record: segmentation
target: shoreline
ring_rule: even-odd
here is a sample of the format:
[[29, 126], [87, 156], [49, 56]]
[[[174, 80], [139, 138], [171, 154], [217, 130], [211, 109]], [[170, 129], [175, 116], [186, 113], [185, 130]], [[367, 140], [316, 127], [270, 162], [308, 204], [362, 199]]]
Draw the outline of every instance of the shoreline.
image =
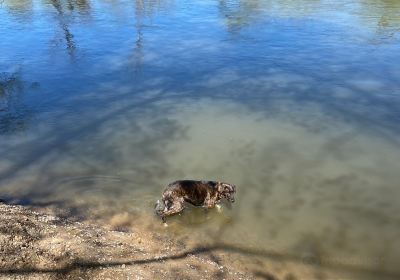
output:
[[176, 244], [166, 237], [156, 233], [149, 234], [140, 230], [129, 232], [122, 232], [111, 230], [92, 224], [71, 221], [51, 215], [35, 212], [25, 207], [0, 203], [0, 216], [2, 221], [0, 227], [0, 279], [17, 279], [21, 277], [33, 279], [96, 279], [214, 279], [218, 274], [225, 279], [253, 279], [251, 276], [224, 266], [204, 256], [205, 250], [188, 250]]
[[[10, 205], [0, 202], [0, 279], [195, 279], [265, 279], [269, 280], [326, 279], [359, 279], [359, 272], [350, 267], [328, 266], [307, 262], [303, 259], [273, 251], [266, 252], [255, 248], [246, 248], [217, 242], [213, 244], [197, 244], [174, 239], [168, 231], [158, 232], [147, 227], [134, 226], [121, 231], [87, 221], [81, 222], [71, 220], [46, 213], [46, 208], [32, 210], [26, 206]], [[396, 279], [386, 275], [380, 275], [384, 279]]]

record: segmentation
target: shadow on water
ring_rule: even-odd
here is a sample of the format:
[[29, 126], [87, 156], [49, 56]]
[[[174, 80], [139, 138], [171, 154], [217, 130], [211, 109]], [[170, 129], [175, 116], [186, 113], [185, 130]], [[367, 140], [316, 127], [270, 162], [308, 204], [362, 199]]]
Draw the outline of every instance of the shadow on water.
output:
[[[185, 137], [185, 129], [177, 124], [172, 120], [158, 118], [169, 113], [169, 108], [160, 108], [155, 104], [162, 99], [163, 93], [161, 92], [148, 98], [144, 97], [138, 98], [114, 109], [109, 110], [95, 119], [88, 117], [84, 124], [73, 126], [66, 125], [61, 134], [50, 131], [27, 143], [4, 151], [3, 158], [9, 160], [14, 163], [1, 171], [0, 180], [5, 188], [8, 182], [19, 176], [20, 172], [26, 171], [33, 167], [36, 174], [42, 174], [28, 184], [19, 195], [20, 199], [13, 199], [14, 203], [27, 204], [37, 208], [39, 203], [57, 193], [64, 193], [63, 197], [74, 197], [87, 193], [105, 193], [112, 192], [115, 197], [123, 196], [127, 187], [146, 185], [150, 187], [160, 186], [159, 178], [164, 176], [169, 167], [162, 150], [166, 143]], [[125, 156], [119, 147], [110, 145], [106, 142], [97, 140], [99, 136], [97, 134], [100, 129], [104, 129], [103, 124], [111, 121], [118, 127], [118, 122], [127, 123], [126, 114], [130, 113], [130, 118], [137, 114], [141, 115], [144, 111], [157, 111], [159, 117], [151, 119], [150, 127], [143, 126], [142, 119], [129, 119], [129, 133], [125, 136], [122, 132], [121, 137], [136, 135], [131, 141], [132, 148], [129, 152], [133, 158], [143, 159], [130, 163], [129, 179], [123, 176], [108, 176], [104, 166], [113, 166], [113, 170], [126, 168], [126, 163], [121, 160]], [[50, 201], [49, 206], [66, 208], [66, 214], [60, 213], [69, 217], [75, 214], [79, 220], [85, 212], [85, 208], [69, 205], [66, 200], [62, 206], [59, 201]], [[55, 168], [59, 151], [62, 151], [63, 157], [80, 166], [80, 170], [69, 175], [69, 171]], [[96, 146], [96, 154], [86, 150], [77, 151], [74, 142], [84, 140]], [[93, 116], [92, 108], [85, 110], [85, 115]], [[115, 97], [105, 100], [106, 104], [119, 97]], [[13, 157], [16, 151], [24, 156]], [[114, 133], [106, 129], [105, 134]], [[113, 184], [103, 185], [108, 181]], [[117, 185], [111, 182], [117, 180]], [[99, 186], [96, 182], [102, 182]], [[36, 149], [31, 149], [32, 145]]]
[[[35, 146], [37, 148], [26, 154], [19, 164], [15, 164], [10, 168], [0, 172], [0, 181], [12, 178], [14, 176], [21, 170], [39, 161], [54, 150], [65, 149], [69, 142], [74, 139], [83, 137], [93, 132], [108, 120], [118, 116], [136, 108], [140, 108], [143, 106], [158, 100], [161, 98], [161, 94], [159, 96], [151, 98], [147, 100], [134, 102], [126, 105], [118, 109], [105, 114], [101, 117], [90, 121], [85, 125], [74, 127], [69, 130], [64, 131], [63, 133], [56, 136], [44, 135], [39, 139], [28, 143], [27, 146]], [[53, 132], [49, 132], [50, 135]], [[3, 155], [7, 157], [7, 154]]]

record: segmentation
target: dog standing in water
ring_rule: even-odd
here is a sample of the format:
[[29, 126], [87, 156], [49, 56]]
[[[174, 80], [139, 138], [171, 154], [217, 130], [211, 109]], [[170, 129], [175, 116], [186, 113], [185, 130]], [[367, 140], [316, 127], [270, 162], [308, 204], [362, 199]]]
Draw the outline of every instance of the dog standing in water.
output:
[[166, 216], [174, 215], [183, 211], [185, 207], [185, 203], [189, 203], [196, 206], [200, 206], [209, 209], [214, 207], [223, 197], [232, 203], [235, 201], [234, 196], [236, 189], [234, 185], [226, 183], [213, 181], [180, 180], [169, 184], [165, 189], [162, 196], [162, 201], [158, 200], [155, 207], [156, 214], [160, 216], [164, 223], [166, 222]]

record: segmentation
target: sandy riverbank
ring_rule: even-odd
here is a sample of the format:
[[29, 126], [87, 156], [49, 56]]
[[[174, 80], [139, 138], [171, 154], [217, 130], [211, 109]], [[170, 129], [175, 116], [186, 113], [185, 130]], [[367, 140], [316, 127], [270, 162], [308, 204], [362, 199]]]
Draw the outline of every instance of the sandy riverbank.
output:
[[135, 231], [127, 233], [110, 230], [96, 226], [77, 222], [73, 222], [53, 216], [35, 212], [23, 207], [0, 204], [0, 215], [1, 219], [0, 230], [0, 279], [28, 277], [32, 279], [58, 279], [62, 278], [73, 279], [129, 279], [214, 279], [218, 276], [228, 279], [251, 278], [243, 273], [219, 264], [205, 256], [206, 250], [187, 250], [183, 245], [179, 246], [160, 234]]
[[122, 232], [90, 222], [77, 222], [47, 214], [45, 210], [37, 212], [25, 207], [9, 205], [0, 203], [0, 279], [266, 279], [270, 280], [279, 279], [284, 280], [307, 279], [331, 279], [339, 274], [322, 267], [305, 263], [293, 257], [271, 252], [263, 252], [256, 249], [236, 247], [221, 243], [197, 245], [174, 240], [167, 231], [153, 232], [145, 228], [130, 227], [127, 231]]

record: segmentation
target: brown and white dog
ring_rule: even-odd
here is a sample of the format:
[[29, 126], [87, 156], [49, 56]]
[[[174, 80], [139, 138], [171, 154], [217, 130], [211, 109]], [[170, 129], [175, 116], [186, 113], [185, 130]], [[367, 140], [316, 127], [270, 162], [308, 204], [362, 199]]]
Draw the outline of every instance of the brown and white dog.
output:
[[156, 214], [160, 216], [164, 223], [166, 222], [166, 216], [174, 215], [183, 211], [185, 207], [185, 202], [196, 206], [200, 206], [209, 209], [213, 207], [224, 198], [232, 203], [235, 201], [234, 196], [236, 189], [234, 185], [226, 183], [213, 181], [180, 180], [169, 184], [165, 189], [162, 196], [162, 201], [158, 200], [155, 207]]

